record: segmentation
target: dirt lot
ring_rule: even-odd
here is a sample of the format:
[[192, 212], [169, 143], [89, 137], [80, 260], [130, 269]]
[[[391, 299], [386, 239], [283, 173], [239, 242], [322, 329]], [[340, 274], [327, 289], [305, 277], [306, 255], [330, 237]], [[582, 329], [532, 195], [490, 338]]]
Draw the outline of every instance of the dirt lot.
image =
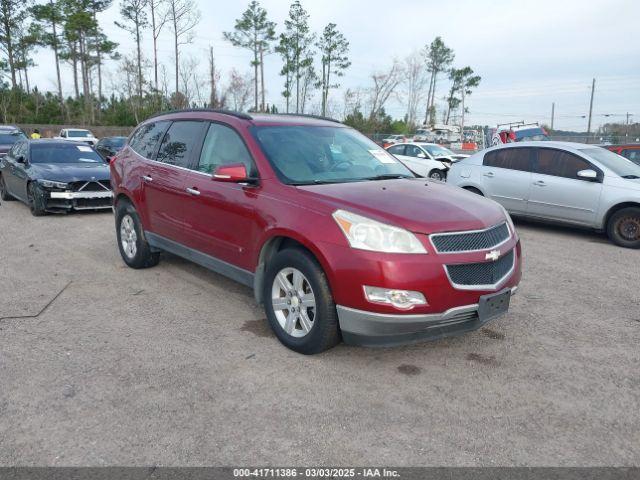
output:
[[602, 235], [518, 222], [525, 255], [524, 278], [509, 315], [479, 331], [462, 337], [401, 348], [371, 349], [341, 346], [316, 357], [301, 356], [282, 347], [270, 331], [250, 290], [170, 255], [156, 268], [137, 272], [124, 266], [116, 248], [112, 213], [93, 213], [33, 218], [22, 204], [6, 201], [0, 211], [0, 465], [354, 465], [640, 465], [640, 252], [614, 247]]

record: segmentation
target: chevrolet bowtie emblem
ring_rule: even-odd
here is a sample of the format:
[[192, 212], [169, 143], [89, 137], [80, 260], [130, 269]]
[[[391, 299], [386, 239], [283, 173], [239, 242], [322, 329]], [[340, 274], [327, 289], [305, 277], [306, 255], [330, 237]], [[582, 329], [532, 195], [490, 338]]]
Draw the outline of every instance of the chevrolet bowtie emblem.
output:
[[500, 258], [500, 250], [493, 250], [491, 251], [485, 255], [485, 260], [490, 260], [495, 261]]

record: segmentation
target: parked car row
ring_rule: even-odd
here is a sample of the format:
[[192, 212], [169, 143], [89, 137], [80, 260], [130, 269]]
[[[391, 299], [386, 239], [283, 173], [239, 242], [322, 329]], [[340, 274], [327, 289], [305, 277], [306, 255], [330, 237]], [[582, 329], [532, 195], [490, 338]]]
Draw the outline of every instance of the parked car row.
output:
[[[341, 341], [364, 345], [396, 345], [472, 331], [506, 312], [521, 278], [522, 248], [509, 213], [572, 223], [607, 230], [613, 241], [623, 246], [640, 248], [640, 167], [618, 155], [595, 146], [549, 142], [524, 142], [494, 147], [471, 156], [458, 155], [438, 145], [420, 142], [396, 144], [385, 150], [351, 128], [331, 120], [301, 116], [248, 114], [211, 110], [186, 110], [157, 115], [141, 123], [107, 167], [91, 146], [60, 140], [19, 140], [0, 163], [0, 192], [4, 200], [15, 196], [29, 204], [33, 213], [87, 207], [86, 201], [114, 203], [116, 242], [124, 263], [136, 269], [156, 266], [165, 250], [252, 287], [256, 300], [263, 304], [271, 327], [282, 344], [305, 355], [321, 352]], [[107, 155], [120, 146], [104, 144]]]

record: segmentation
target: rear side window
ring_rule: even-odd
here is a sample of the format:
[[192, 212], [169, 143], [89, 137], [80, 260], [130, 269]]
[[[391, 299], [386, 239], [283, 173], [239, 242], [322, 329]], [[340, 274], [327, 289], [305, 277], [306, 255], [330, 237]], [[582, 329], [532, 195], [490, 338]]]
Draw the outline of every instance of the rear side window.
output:
[[144, 157], [149, 159], [153, 159], [159, 143], [164, 135], [170, 123], [169, 121], [162, 121], [158, 122], [148, 123], [139, 128], [133, 135], [130, 142], [130, 147], [139, 154]]
[[252, 159], [244, 143], [238, 134], [231, 128], [222, 124], [212, 123], [209, 127], [206, 135], [198, 164], [196, 170], [205, 173], [212, 174], [218, 166], [242, 163], [245, 167], [250, 176], [254, 176], [255, 172]]
[[188, 168], [194, 149], [200, 146], [202, 131], [206, 123], [198, 121], [175, 121], [167, 131], [161, 144], [157, 156], [156, 160], [163, 163]]
[[593, 169], [592, 165], [581, 157], [566, 151], [553, 149], [543, 148], [545, 149], [538, 149], [538, 153], [536, 165], [536, 173], [561, 177], [578, 179], [577, 172], [587, 169]]
[[405, 146], [403, 145], [395, 145], [397, 146], [393, 146], [388, 149], [389, 153], [390, 153], [394, 155], [404, 155]]
[[639, 165], [640, 165], [640, 149], [626, 149], [622, 150], [621, 155]]
[[531, 148], [506, 148], [487, 153], [484, 157], [483, 161], [483, 165], [487, 166], [527, 172], [531, 171]]

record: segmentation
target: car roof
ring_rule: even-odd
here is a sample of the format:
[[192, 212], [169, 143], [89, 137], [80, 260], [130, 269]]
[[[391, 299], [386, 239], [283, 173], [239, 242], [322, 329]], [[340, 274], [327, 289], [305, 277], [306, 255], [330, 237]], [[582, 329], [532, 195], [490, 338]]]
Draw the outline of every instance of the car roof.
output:
[[160, 119], [166, 117], [167, 120], [178, 119], [209, 119], [213, 120], [221, 118], [219, 116], [233, 117], [241, 121], [247, 121], [259, 126], [289, 125], [304, 126], [327, 126], [348, 128], [339, 121], [332, 119], [313, 115], [299, 114], [292, 114], [244, 113], [225, 110], [203, 109], [186, 109], [180, 110], [163, 112], [148, 118], [144, 123], [151, 119]]
[[42, 138], [40, 139], [27, 139], [26, 141], [30, 144], [60, 144], [74, 146], [83, 146], [92, 147], [87, 144], [80, 144], [74, 141], [70, 141], [62, 139], [52, 139]]
[[433, 146], [442, 147], [442, 146], [436, 143], [426, 142], [406, 142], [404, 143], [408, 145], [427, 146]]
[[506, 144], [502, 144], [485, 149], [483, 152], [507, 148], [528, 147], [542, 147], [555, 148], [572, 151], [576, 151], [588, 148], [600, 147], [598, 145], [575, 142], [555, 141], [524, 141], [522, 142], [515, 142]]
[[0, 125], [0, 131], [21, 131], [19, 127], [11, 125]]

